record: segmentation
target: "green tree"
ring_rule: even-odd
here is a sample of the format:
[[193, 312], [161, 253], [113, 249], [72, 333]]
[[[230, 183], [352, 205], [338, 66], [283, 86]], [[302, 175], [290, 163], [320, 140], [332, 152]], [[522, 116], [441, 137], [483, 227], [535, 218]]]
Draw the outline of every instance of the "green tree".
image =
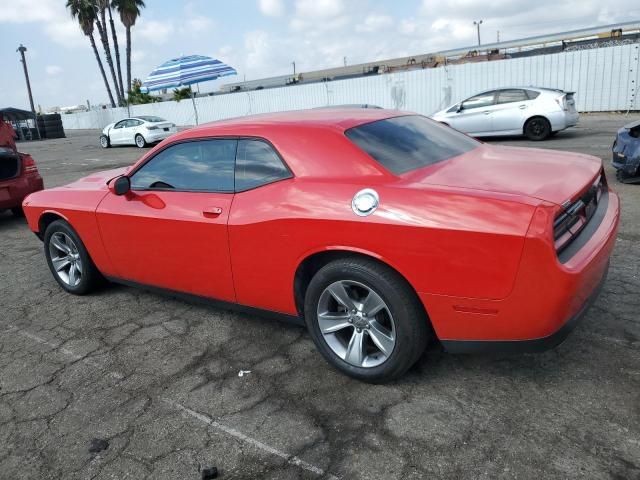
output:
[[128, 93], [128, 100], [129, 104], [142, 104], [153, 103], [161, 100], [160, 99], [147, 93], [143, 93], [141, 90], [142, 82], [140, 79], [134, 79], [132, 83], [132, 89]]
[[111, 89], [97, 48], [93, 34], [94, 30], [94, 23], [96, 20], [96, 13], [95, 6], [92, 0], [67, 0], [66, 7], [70, 11], [72, 18], [77, 20], [83, 33], [89, 38], [92, 47], [103, 78], [112, 107], [116, 107]]
[[190, 86], [189, 87], [185, 87], [180, 89], [177, 88], [173, 90], [173, 100], [177, 102], [179, 102], [184, 99], [188, 99], [192, 97], [192, 90]]
[[116, 9], [120, 16], [121, 21], [125, 27], [126, 31], [126, 58], [127, 80], [127, 90], [132, 89], [131, 76], [131, 30], [141, 13], [141, 8], [145, 8], [145, 4], [143, 0], [112, 0], [111, 6]]

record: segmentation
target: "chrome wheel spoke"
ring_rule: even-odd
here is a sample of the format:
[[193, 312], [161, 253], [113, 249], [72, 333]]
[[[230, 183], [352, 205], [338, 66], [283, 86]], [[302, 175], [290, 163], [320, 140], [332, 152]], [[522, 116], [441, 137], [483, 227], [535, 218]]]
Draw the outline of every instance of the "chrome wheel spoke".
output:
[[393, 349], [395, 342], [392, 332], [376, 321], [370, 322], [369, 335], [377, 348], [387, 357], [390, 355]]
[[64, 237], [54, 234], [51, 238], [51, 244], [58, 250], [68, 255], [69, 254], [71, 253], [69, 246], [64, 243]]
[[80, 259], [78, 258], [76, 261], [76, 268], [79, 274], [81, 275], [82, 273], [82, 263]]
[[77, 270], [75, 264], [72, 264], [69, 270], [69, 283], [71, 286], [75, 286], [77, 282]]
[[345, 360], [350, 363], [354, 365], [360, 366], [363, 364], [365, 356], [364, 347], [364, 334], [354, 329], [353, 333], [346, 350], [345, 356]]
[[347, 291], [343, 282], [336, 282], [328, 287], [328, 290], [335, 300], [339, 302], [341, 305], [349, 310], [353, 310], [356, 308], [354, 303]]
[[52, 259], [52, 263], [54, 267], [54, 269], [58, 272], [70, 265], [71, 261], [68, 255], [64, 257], [60, 257]]
[[373, 291], [369, 291], [369, 293], [362, 306], [362, 311], [367, 314], [368, 317], [373, 317], [382, 310], [387, 307], [386, 305], [380, 296]]
[[336, 313], [325, 312], [318, 315], [319, 326], [322, 333], [325, 334], [332, 333], [343, 329], [348, 327], [352, 327], [352, 324], [348, 322], [350, 317], [348, 313], [344, 313], [340, 312]]

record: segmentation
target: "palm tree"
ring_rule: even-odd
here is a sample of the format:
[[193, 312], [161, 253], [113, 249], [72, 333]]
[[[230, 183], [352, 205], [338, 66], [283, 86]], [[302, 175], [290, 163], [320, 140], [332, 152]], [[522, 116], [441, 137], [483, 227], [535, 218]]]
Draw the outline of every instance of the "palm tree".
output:
[[124, 94], [120, 91], [114, 67], [109, 40], [106, 22], [106, 10], [110, 3], [110, 0], [98, 0], [94, 3], [97, 10], [95, 22], [97, 26], [104, 51], [106, 60], [110, 70], [119, 106], [124, 105]]
[[113, 41], [117, 68], [119, 87], [122, 96], [126, 99], [126, 93], [123, 87], [123, 80], [121, 68], [120, 54], [119, 49], [118, 40], [116, 32], [115, 25], [112, 15], [112, 10], [111, 3], [107, 0], [107, 8], [109, 16], [109, 20]]
[[96, 19], [96, 12], [92, 0], [67, 0], [66, 6], [70, 11], [72, 18], [77, 19], [82, 30], [85, 35], [88, 36], [101, 72], [108, 94], [112, 107], [115, 108], [116, 106], [98, 50], [95, 41], [93, 34], [94, 30], [94, 23]]
[[112, 0], [112, 6], [117, 10], [120, 15], [121, 20], [126, 29], [126, 50], [127, 86], [127, 90], [130, 91], [132, 86], [131, 83], [131, 27], [134, 26], [137, 19], [141, 13], [141, 8], [145, 8], [145, 4], [143, 0]]

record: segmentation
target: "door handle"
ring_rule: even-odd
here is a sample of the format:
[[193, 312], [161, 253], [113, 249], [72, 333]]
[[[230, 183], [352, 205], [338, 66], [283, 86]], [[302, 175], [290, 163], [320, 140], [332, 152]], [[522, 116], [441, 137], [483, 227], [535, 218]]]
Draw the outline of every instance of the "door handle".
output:
[[215, 218], [219, 216], [223, 211], [224, 210], [220, 207], [204, 207], [203, 212], [204, 216], [208, 218]]
[[490, 114], [492, 112], [488, 111], [484, 111], [483, 113], [486, 115]]
[[525, 105], [521, 105], [520, 104], [519, 109], [525, 109], [528, 107]]

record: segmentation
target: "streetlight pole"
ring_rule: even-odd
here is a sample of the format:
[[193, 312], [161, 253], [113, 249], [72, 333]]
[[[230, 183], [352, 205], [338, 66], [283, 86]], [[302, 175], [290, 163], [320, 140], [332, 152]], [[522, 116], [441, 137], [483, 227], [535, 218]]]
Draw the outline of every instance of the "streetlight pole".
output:
[[294, 61], [292, 62], [293, 70], [293, 75], [295, 78], [296, 72], [296, 62]]
[[476, 27], [477, 28], [477, 32], [478, 46], [482, 45], [481, 44], [480, 33], [480, 26], [483, 22], [483, 20], [478, 20], [480, 21], [474, 21], [473, 23]]
[[20, 44], [19, 49], [15, 50], [21, 54], [21, 61], [23, 66], [25, 77], [28, 93], [31, 109], [31, 110], [35, 115], [35, 109], [32, 94], [26, 61], [25, 54], [27, 48]]

